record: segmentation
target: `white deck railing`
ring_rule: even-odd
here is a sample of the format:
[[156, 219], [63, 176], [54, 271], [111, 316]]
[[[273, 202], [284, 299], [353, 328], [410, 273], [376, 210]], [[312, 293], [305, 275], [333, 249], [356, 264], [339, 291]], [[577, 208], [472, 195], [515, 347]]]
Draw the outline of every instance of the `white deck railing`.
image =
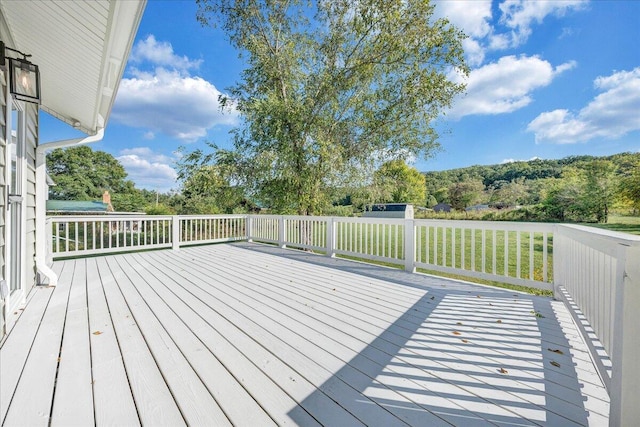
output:
[[106, 253], [136, 251], [149, 249], [174, 248], [190, 245], [232, 241], [246, 239], [246, 215], [211, 216], [198, 215], [188, 216], [101, 215], [99, 216], [53, 216], [48, 218], [48, 230], [51, 234], [51, 249], [53, 258], [74, 257]]
[[423, 270], [443, 272], [554, 291], [554, 295], [566, 302], [586, 337], [611, 398], [611, 425], [626, 425], [640, 418], [640, 406], [634, 401], [640, 393], [640, 371], [636, 367], [640, 344], [640, 237], [577, 226], [554, 224], [469, 221], [417, 220], [370, 218], [251, 215], [172, 216], [65, 216], [49, 217], [53, 258], [81, 256], [102, 253], [164, 248], [177, 249], [182, 246], [240, 240], [249, 240], [320, 252], [330, 256], [338, 255], [403, 265], [407, 271]]
[[640, 378], [637, 359], [640, 352], [640, 237], [575, 225], [559, 225], [555, 234], [554, 249], [554, 296], [565, 301], [587, 340], [593, 357], [611, 397], [610, 425], [636, 425], [640, 415], [637, 399], [640, 394]]

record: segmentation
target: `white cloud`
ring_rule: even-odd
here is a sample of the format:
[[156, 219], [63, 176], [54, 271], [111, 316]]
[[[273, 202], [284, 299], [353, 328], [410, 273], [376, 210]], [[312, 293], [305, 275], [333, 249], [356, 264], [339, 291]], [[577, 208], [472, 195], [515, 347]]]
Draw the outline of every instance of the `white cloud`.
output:
[[526, 0], [506, 0], [499, 5], [502, 15], [499, 21], [512, 30], [511, 35], [511, 46], [514, 47], [526, 42], [532, 31], [531, 27], [533, 23], [541, 24], [547, 16], [551, 15], [558, 16], [563, 16], [568, 10], [580, 10], [587, 4], [588, 0], [565, 0], [561, 1], [553, 0], [538, 0], [534, 1]]
[[183, 76], [179, 72], [157, 69], [153, 75], [139, 72], [138, 77], [122, 79], [113, 113], [113, 119], [128, 126], [147, 129], [147, 135], [162, 133], [187, 142], [192, 142], [207, 135], [207, 130], [217, 125], [234, 125], [237, 121], [238, 115], [235, 111], [221, 112], [218, 98], [221, 94], [214, 85], [199, 77]]
[[[554, 68], [550, 63], [535, 56], [506, 56], [501, 58], [496, 62], [488, 64], [471, 72], [467, 81], [467, 94], [456, 100], [452, 109], [448, 111], [447, 115], [455, 119], [468, 115], [493, 115], [513, 112], [528, 105], [532, 100], [532, 91], [547, 86], [559, 74], [575, 66], [573, 62], [566, 63]], [[460, 79], [459, 75], [451, 78]]]
[[[494, 18], [492, 10], [492, 2], [488, 0], [436, 0], [435, 17], [446, 17], [469, 37], [464, 43], [464, 47], [468, 63], [472, 66], [482, 65], [487, 51], [497, 51], [517, 47], [526, 42], [532, 32], [533, 25], [542, 23], [547, 16], [561, 16], [572, 10], [582, 10], [589, 0], [565, 0], [561, 1], [553, 0], [506, 0], [497, 4], [501, 15]], [[567, 36], [565, 32], [560, 36]]]
[[534, 156], [527, 160], [519, 160], [511, 158], [507, 159], [503, 159], [500, 163], [501, 164], [506, 164], [518, 162], [524, 162], [537, 160], [541, 160], [541, 158], [537, 156]]
[[[218, 125], [233, 125], [237, 123], [238, 114], [235, 110], [221, 111], [218, 99], [222, 93], [211, 83], [200, 77], [190, 75], [189, 70], [198, 67], [201, 61], [193, 61], [186, 57], [176, 55], [169, 43], [156, 41], [153, 36], [148, 36], [145, 40], [138, 42], [134, 47], [131, 60], [135, 67], [129, 69], [130, 77], [122, 79], [112, 114], [114, 120], [131, 127], [141, 128], [145, 130], [144, 139], [154, 139], [158, 132], [186, 142], [193, 142], [207, 135], [208, 130]], [[152, 70], [143, 69], [145, 65]]]
[[480, 40], [489, 35], [492, 30], [490, 23], [492, 17], [490, 0], [457, 1], [443, 0], [436, 1], [435, 16], [439, 18], [445, 17], [458, 28], [462, 30], [469, 38], [464, 40], [463, 45], [469, 64], [473, 66], [479, 65], [484, 61], [485, 49]]
[[565, 109], [559, 109], [541, 114], [528, 124], [527, 130], [534, 133], [536, 142], [548, 141], [553, 143], [562, 144], [583, 142], [596, 138], [614, 139], [640, 129], [640, 121], [637, 116], [640, 109], [640, 66], [633, 70], [616, 72], [609, 76], [596, 78], [594, 82], [595, 88], [601, 91], [591, 102], [577, 113], [573, 113]]
[[187, 70], [193, 68], [197, 69], [203, 60], [191, 60], [185, 56], [179, 56], [174, 53], [172, 45], [167, 42], [158, 42], [153, 35], [148, 35], [146, 39], [140, 41], [133, 47], [130, 60], [134, 64], [138, 63], [149, 62], [155, 65], [182, 70]]
[[176, 158], [153, 152], [149, 147], [139, 147], [135, 148], [122, 150], [117, 158], [128, 173], [128, 178], [135, 182], [137, 187], [164, 192], [176, 187], [177, 174], [175, 170], [171, 165], [176, 161]]
[[492, 31], [489, 22], [492, 16], [491, 9], [491, 0], [452, 1], [448, 0], [440, 0], [435, 2], [436, 6], [436, 17], [446, 17], [457, 27], [463, 30], [468, 36], [476, 38], [481, 38], [487, 35]]

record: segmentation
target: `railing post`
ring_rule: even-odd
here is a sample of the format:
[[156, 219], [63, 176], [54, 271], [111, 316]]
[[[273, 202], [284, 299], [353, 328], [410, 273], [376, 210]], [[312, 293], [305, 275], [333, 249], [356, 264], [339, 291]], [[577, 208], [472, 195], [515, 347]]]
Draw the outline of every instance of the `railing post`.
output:
[[326, 256], [331, 257], [331, 258], [335, 257], [335, 236], [336, 238], [335, 231], [336, 233], [335, 226], [335, 217], [331, 217], [327, 219], [326, 236]]
[[610, 395], [610, 410], [609, 425], [613, 427], [636, 425], [640, 417], [640, 406], [637, 399], [640, 394], [640, 371], [637, 367], [637, 358], [640, 353], [640, 323], [637, 318], [640, 311], [640, 246], [625, 246], [621, 245], [618, 258], [618, 271], [616, 283], [616, 292], [613, 342], [612, 347], [612, 373]]
[[278, 219], [278, 244], [280, 248], [286, 248], [286, 242], [285, 244], [286, 238], [285, 221], [285, 217], [281, 215]]
[[173, 216], [172, 217], [172, 249], [177, 251], [180, 247], [180, 221], [179, 216], [175, 215]]
[[562, 272], [563, 266], [561, 258], [563, 249], [562, 244], [561, 225], [555, 224], [553, 231], [553, 244], [552, 248], [553, 254], [552, 253], [553, 273], [553, 295], [554, 299], [560, 299], [560, 286], [563, 286], [562, 279]]
[[248, 242], [253, 242], [253, 216], [248, 214], [245, 218], [245, 229], [246, 237]]
[[415, 231], [414, 220], [409, 219], [405, 219], [404, 228], [404, 251], [405, 271], [411, 272], [411, 273], [415, 272]]

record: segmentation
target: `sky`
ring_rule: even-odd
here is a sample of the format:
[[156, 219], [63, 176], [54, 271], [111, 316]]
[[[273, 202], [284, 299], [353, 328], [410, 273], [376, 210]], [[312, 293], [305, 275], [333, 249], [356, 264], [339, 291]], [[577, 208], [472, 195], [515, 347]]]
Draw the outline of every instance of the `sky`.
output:
[[[640, 151], [640, 0], [499, 0], [436, 0], [436, 16], [447, 18], [468, 36], [464, 43], [466, 60], [471, 70], [466, 82], [467, 89], [434, 125], [439, 132], [441, 149], [427, 160], [417, 159], [412, 165], [422, 172], [534, 159], [557, 159], [573, 155], [603, 155]], [[177, 188], [175, 163], [180, 157], [179, 146], [189, 151], [205, 147], [206, 140], [227, 147], [230, 142], [229, 131], [240, 122], [235, 112], [220, 112], [217, 97], [239, 81], [243, 65], [221, 30], [203, 26], [196, 21], [196, 1], [149, 0], [146, 7], [103, 139], [91, 148], [109, 152], [122, 164], [136, 187], [162, 192]], [[41, 140], [47, 141], [77, 136], [70, 127], [43, 113], [41, 120]]]

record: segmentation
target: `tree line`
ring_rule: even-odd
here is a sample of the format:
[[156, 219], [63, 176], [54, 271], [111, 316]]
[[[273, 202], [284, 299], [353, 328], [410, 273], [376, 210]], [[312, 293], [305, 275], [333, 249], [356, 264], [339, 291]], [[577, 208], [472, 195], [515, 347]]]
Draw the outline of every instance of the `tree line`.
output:
[[428, 205], [440, 202], [450, 203], [454, 209], [462, 210], [470, 205], [482, 203], [499, 210], [506, 210], [501, 214], [495, 213], [488, 215], [488, 219], [498, 219], [587, 222], [606, 222], [612, 208], [638, 214], [640, 210], [640, 153], [622, 153], [600, 157], [588, 156], [572, 156], [557, 160], [544, 160], [540, 159], [487, 166], [475, 166], [439, 172], [425, 172]]
[[[463, 212], [470, 206], [483, 204], [493, 209], [484, 216], [489, 219], [605, 222], [612, 208], [640, 214], [640, 153], [623, 153], [605, 157], [575, 156], [557, 160], [535, 160], [485, 166], [474, 166], [437, 172], [422, 173], [400, 160], [391, 160], [381, 163], [368, 177], [348, 185], [328, 186], [322, 198], [326, 202], [317, 204], [317, 215], [356, 215], [374, 203], [411, 203], [419, 207], [432, 208], [439, 203], [449, 203], [453, 209]], [[61, 150], [55, 150], [47, 155], [48, 172], [56, 185], [50, 188], [50, 198], [62, 200], [99, 200], [105, 190], [110, 191], [115, 211], [142, 212], [153, 214], [204, 214], [243, 213], [265, 211], [273, 213], [291, 213], [276, 204], [269, 204], [273, 194], [260, 196], [234, 181], [234, 168], [225, 164], [203, 163], [203, 152], [196, 151], [183, 155], [177, 166], [180, 186], [178, 190], [163, 194], [153, 191], [136, 188], [117, 159], [104, 151], [94, 151], [88, 145]]]

